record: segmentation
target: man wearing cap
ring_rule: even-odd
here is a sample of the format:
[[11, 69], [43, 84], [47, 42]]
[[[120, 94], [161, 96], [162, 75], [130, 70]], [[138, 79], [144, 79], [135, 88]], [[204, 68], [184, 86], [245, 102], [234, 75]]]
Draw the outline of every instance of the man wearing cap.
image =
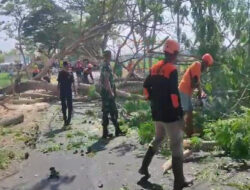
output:
[[108, 133], [109, 116], [110, 114], [111, 120], [115, 128], [115, 136], [125, 135], [124, 134], [120, 129], [118, 122], [118, 111], [116, 105], [115, 99], [116, 93], [115, 83], [114, 82], [113, 75], [110, 63], [111, 59], [111, 51], [106, 50], [105, 52], [104, 50], [104, 60], [102, 64], [101, 63], [100, 83], [101, 89], [102, 109], [103, 114], [102, 121], [103, 130], [103, 134], [102, 138], [106, 139], [107, 138], [113, 136]]
[[177, 70], [175, 64], [177, 56], [179, 52], [179, 44], [175, 41], [171, 39], [167, 39], [165, 43], [163, 51], [165, 55], [165, 59], [160, 61], [156, 64], [152, 66], [150, 70], [150, 74], [144, 82], [144, 94], [151, 104], [152, 117], [155, 124], [155, 138], [150, 144], [142, 163], [139, 173], [143, 175], [147, 178], [151, 177], [150, 176], [148, 169], [153, 157], [166, 136], [167, 133], [170, 139], [170, 146], [172, 154], [172, 166], [174, 177], [174, 190], [182, 190], [183, 188], [188, 186], [191, 182], [187, 182], [184, 177], [183, 170], [183, 130], [184, 126], [183, 117], [183, 112], [180, 104], [180, 100], [178, 88], [178, 75]]
[[194, 89], [198, 88], [198, 97], [201, 102], [201, 98], [206, 96], [206, 94], [202, 91], [200, 81], [202, 71], [203, 72], [207, 70], [207, 68], [213, 65], [213, 57], [209, 54], [207, 53], [203, 55], [202, 60], [201, 62], [197, 61], [192, 64], [192, 65], [188, 67], [184, 75], [183, 76], [181, 81], [179, 85], [179, 89], [181, 100], [182, 107], [185, 114], [184, 121], [185, 119], [185, 131], [188, 137], [191, 137], [194, 132], [192, 121], [193, 119], [193, 112], [192, 114], [193, 108], [191, 100], [191, 99]]

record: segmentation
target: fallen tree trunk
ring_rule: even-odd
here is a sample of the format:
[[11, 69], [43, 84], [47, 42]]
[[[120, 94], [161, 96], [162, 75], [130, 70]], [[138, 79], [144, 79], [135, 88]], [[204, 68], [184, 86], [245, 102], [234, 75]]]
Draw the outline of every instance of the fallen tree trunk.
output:
[[116, 86], [118, 87], [116, 88], [124, 88], [132, 86], [133, 87], [137, 87], [142, 88], [143, 86], [143, 82], [141, 81], [124, 81], [126, 82], [122, 82]]
[[[24, 82], [20, 83], [16, 88], [16, 92], [19, 93], [21, 93], [30, 90], [36, 90], [43, 89], [47, 91], [51, 91], [53, 93], [51, 94], [57, 96], [57, 86], [46, 82], [44, 81], [36, 81], [30, 80], [32, 81]], [[5, 94], [11, 94], [12, 92], [11, 86], [5, 88], [0, 90], [0, 93]]]
[[[130, 98], [143, 99], [143, 96], [141, 95], [133, 94], [120, 90], [117, 89], [116, 92], [117, 97], [124, 98], [128, 98], [128, 99]], [[88, 92], [91, 86], [92, 85], [84, 84], [80, 84], [78, 87], [81, 92], [82, 89], [85, 93]], [[96, 89], [99, 94], [100, 90], [100, 89], [98, 85], [95, 85]]]
[[45, 101], [50, 101], [58, 99], [58, 97], [56, 96], [51, 95], [47, 94], [37, 93], [33, 92], [35, 93], [25, 93], [27, 92], [20, 94], [20, 97], [24, 98], [39, 99], [43, 99]]
[[[188, 150], [185, 150], [183, 153], [183, 158], [185, 159], [192, 155], [193, 152], [196, 151], [200, 150], [207, 151], [214, 149], [217, 143], [214, 141], [203, 141], [198, 145], [192, 145], [191, 140], [187, 139], [186, 138], [183, 142], [183, 146], [184, 148], [188, 148]], [[163, 174], [166, 174], [168, 170], [172, 168], [172, 159], [170, 159], [164, 163], [162, 167], [163, 167]]]
[[42, 98], [38, 98], [40, 99], [24, 99], [12, 100], [11, 103], [15, 105], [19, 105], [26, 104], [28, 105], [38, 103], [45, 102], [49, 100]]
[[216, 141], [201, 141], [199, 144], [195, 145], [192, 144], [191, 140], [187, 139], [183, 140], [183, 147], [186, 149], [192, 149], [194, 151], [198, 151], [200, 150], [205, 151], [209, 151], [213, 150], [216, 145], [217, 145]]
[[[163, 175], [167, 173], [167, 171], [171, 169], [172, 167], [172, 159], [170, 159], [164, 163], [162, 167], [163, 167]], [[192, 154], [192, 150], [185, 150], [183, 153], [183, 157], [184, 159], [188, 157]]]
[[[43, 81], [27, 81], [29, 82], [20, 83], [16, 89], [17, 94], [18, 93], [21, 93], [30, 90], [37, 90], [42, 89], [47, 91], [50, 92], [51, 95], [54, 96], [58, 97], [58, 92], [57, 85], [48, 83]], [[120, 90], [117, 89], [116, 92], [118, 97], [125, 98], [130, 98], [143, 99], [143, 96], [141, 95], [133, 94]], [[86, 84], [80, 84], [78, 87], [78, 91], [83, 94], [85, 95], [88, 94], [89, 91], [92, 85]], [[10, 94], [12, 93], [11, 88], [12, 87], [8, 87], [1, 90], [0, 89], [0, 93]], [[101, 96], [98, 94], [100, 90], [100, 89], [98, 85], [95, 85], [97, 93], [96, 96]]]
[[17, 115], [13, 115], [15, 116], [4, 118], [6, 119], [1, 119], [0, 122], [0, 126], [6, 127], [9, 126], [18, 124], [23, 122], [24, 120], [24, 116], [23, 114], [19, 114]]

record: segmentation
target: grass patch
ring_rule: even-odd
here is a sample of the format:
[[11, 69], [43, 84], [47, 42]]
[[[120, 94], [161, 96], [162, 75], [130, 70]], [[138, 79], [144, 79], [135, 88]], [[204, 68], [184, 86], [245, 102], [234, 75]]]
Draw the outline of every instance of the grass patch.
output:
[[83, 132], [78, 130], [73, 133], [67, 133], [66, 136], [69, 140], [70, 139], [76, 137], [82, 137], [87, 135]]
[[83, 132], [81, 131], [76, 131], [74, 134], [74, 136], [85, 136], [87, 135]]
[[15, 157], [15, 153], [13, 151], [3, 150], [5, 149], [0, 149], [0, 169], [6, 169], [10, 163], [12, 159], [13, 160]]
[[68, 133], [67, 132], [66, 137], [70, 139], [71, 138], [73, 138], [73, 134], [72, 133]]
[[46, 147], [47, 148], [42, 149], [42, 151], [43, 153], [54, 152], [62, 150], [62, 147], [58, 144], [51, 144]]
[[250, 184], [246, 184], [234, 183], [230, 183], [226, 185], [228, 185], [228, 186], [237, 188], [239, 190], [250, 190]]
[[12, 133], [13, 131], [11, 129], [5, 128], [0, 128], [0, 134], [1, 136], [5, 136]]
[[70, 150], [79, 149], [85, 146], [85, 143], [81, 140], [75, 140], [77, 141], [73, 141], [69, 142], [67, 146], [67, 150]]
[[0, 73], [0, 88], [3, 88], [8, 86], [11, 85], [11, 78], [9, 74], [10, 73]]

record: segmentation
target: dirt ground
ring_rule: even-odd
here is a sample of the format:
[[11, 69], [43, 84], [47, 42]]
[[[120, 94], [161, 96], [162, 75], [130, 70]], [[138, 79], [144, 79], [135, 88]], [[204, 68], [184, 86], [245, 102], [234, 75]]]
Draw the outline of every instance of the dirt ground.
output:
[[[160, 190], [172, 190], [173, 178], [172, 171], [163, 176], [162, 171], [162, 164], [167, 160], [163, 156], [157, 155], [150, 166], [150, 170], [152, 177], [147, 181], [142, 178], [137, 172], [147, 147], [139, 144], [136, 130], [129, 130], [127, 136], [104, 140], [100, 139], [101, 133], [101, 117], [100, 102], [97, 100], [89, 102], [74, 102], [74, 113], [71, 127], [64, 130], [59, 102], [55, 102], [49, 105], [48, 103], [40, 103], [29, 105], [15, 105], [6, 104], [9, 108], [14, 110], [7, 111], [0, 107], [0, 115], [6, 116], [22, 112], [25, 117], [24, 122], [15, 126], [6, 128], [1, 128], [0, 143], [0, 147], [12, 150], [17, 154], [23, 155], [28, 154], [28, 158], [14, 158], [8, 168], [0, 171], [0, 190], [95, 190], [99, 189], [108, 190], [141, 190], [145, 189]], [[228, 157], [220, 157], [213, 153], [197, 152], [185, 161], [184, 168], [186, 176], [195, 180], [193, 186], [185, 189], [190, 190], [250, 190], [250, 170], [249, 163], [245, 163], [240, 160], [234, 160]], [[112, 124], [109, 131], [114, 132]], [[56, 172], [50, 170], [54, 168]]]

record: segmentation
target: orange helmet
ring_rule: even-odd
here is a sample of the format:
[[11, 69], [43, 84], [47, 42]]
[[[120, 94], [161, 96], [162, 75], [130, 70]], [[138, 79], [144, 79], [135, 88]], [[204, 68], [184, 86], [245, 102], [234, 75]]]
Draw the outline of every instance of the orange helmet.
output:
[[165, 43], [163, 51], [168, 53], [173, 54], [176, 52], [179, 52], [180, 47], [179, 43], [174, 40], [171, 39], [167, 39]]
[[208, 66], [212, 66], [214, 61], [212, 56], [208, 53], [204, 54], [202, 57], [202, 61], [204, 61], [207, 65]]
[[86, 66], [90, 69], [94, 67], [93, 66], [92, 64], [88, 64], [88, 66]]

